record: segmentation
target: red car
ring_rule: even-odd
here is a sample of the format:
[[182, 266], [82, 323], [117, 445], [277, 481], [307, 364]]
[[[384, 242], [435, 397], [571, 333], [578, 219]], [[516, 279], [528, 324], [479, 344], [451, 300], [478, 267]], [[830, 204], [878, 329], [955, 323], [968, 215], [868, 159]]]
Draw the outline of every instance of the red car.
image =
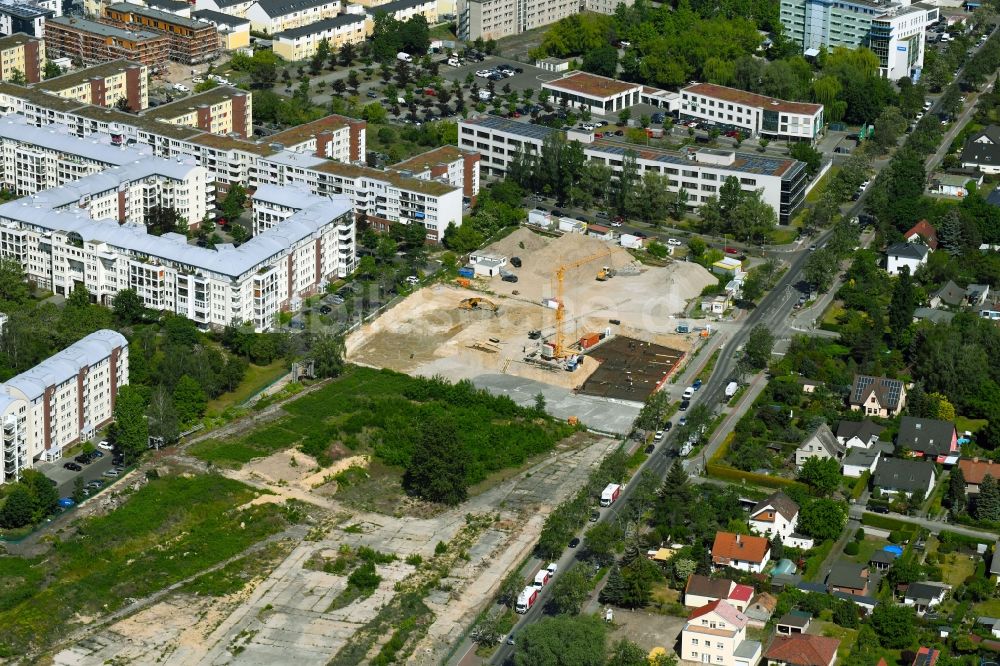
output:
[[739, 253], [739, 251], [737, 248], [729, 247], [728, 246], [724, 248], [724, 252], [727, 254], [735, 255]]
[[426, 88], [424, 92], [425, 92], [426, 95], [432, 96], [436, 96], [436, 90], [433, 88]]

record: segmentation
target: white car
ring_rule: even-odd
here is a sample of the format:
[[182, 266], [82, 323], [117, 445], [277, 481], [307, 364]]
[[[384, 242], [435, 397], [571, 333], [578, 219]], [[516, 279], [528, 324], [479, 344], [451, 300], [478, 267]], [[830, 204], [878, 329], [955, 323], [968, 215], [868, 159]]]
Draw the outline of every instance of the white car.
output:
[[478, 70], [475, 75], [480, 78], [487, 78], [492, 74], [492, 70], [487, 70], [483, 69], [485, 70]]
[[454, 67], [458, 67], [461, 66], [461, 62], [458, 58], [452, 57], [447, 60], [447, 65]]
[[113, 446], [106, 440], [103, 440], [96, 446], [100, 449], [109, 451], [113, 450]]
[[191, 81], [195, 84], [199, 84], [204, 82], [206, 80], [202, 77], [200, 76], [196, 76]]
[[654, 435], [653, 440], [655, 442], [661, 442], [664, 437], [664, 432], [661, 430], [657, 430]]
[[667, 240], [667, 244], [671, 246], [681, 246], [682, 242], [679, 240], [674, 238], [670, 238]]
[[412, 275], [407, 277], [405, 281], [409, 284], [411, 285], [415, 285], [419, 283], [419, 279], [416, 275]]
[[181, 92], [190, 92], [190, 88], [183, 84], [179, 83], [175, 83], [173, 86], [173, 90]]
[[594, 131], [597, 127], [597, 126], [593, 124], [588, 123], [582, 125], [582, 128], [587, 131]]
[[610, 224], [611, 227], [615, 227], [616, 228], [621, 227], [623, 226], [623, 222], [619, 221], [612, 221]]
[[478, 92], [478, 96], [481, 101], [489, 101], [493, 95], [487, 90], [481, 90]]
[[682, 393], [682, 399], [687, 400], [691, 399], [695, 393], [695, 389], [693, 387], [689, 387]]

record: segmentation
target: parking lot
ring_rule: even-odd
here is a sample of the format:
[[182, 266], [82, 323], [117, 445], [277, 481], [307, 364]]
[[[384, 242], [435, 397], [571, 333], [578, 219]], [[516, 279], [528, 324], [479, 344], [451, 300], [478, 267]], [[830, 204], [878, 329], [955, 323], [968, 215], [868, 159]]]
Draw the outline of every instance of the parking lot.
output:
[[75, 461], [71, 456], [52, 463], [40, 463], [34, 467], [48, 478], [56, 481], [59, 497], [68, 497], [73, 494], [76, 478], [81, 477], [85, 483], [98, 479], [106, 482], [105, 485], [112, 480], [103, 474], [114, 466], [112, 462], [112, 452], [103, 450], [103, 456], [86, 465], [81, 465], [83, 471], [77, 472], [64, 468], [65, 463]]

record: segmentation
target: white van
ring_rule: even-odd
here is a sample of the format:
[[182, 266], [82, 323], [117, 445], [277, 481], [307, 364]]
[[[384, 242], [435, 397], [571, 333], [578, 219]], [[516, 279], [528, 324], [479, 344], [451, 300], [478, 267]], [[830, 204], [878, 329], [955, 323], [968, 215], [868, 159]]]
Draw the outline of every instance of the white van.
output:
[[454, 67], [458, 67], [461, 66], [461, 61], [456, 57], [450, 57], [447, 61], [447, 65]]
[[688, 400], [692, 398], [696, 390], [692, 387], [688, 387], [683, 393], [682, 397], [684, 400]]
[[404, 61], [402, 62], [412, 63], [413, 57], [409, 54], [405, 52], [397, 52], [397, 60]]

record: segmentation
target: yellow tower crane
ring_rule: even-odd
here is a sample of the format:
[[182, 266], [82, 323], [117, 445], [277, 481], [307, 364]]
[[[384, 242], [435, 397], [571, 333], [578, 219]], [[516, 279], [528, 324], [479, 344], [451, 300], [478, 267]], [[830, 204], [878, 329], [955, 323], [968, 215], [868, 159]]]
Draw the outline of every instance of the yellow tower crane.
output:
[[601, 252], [570, 263], [559, 266], [555, 273], [556, 277], [556, 294], [557, 306], [555, 316], [556, 322], [553, 349], [554, 358], [562, 358], [566, 356], [565, 350], [563, 326], [565, 311], [563, 294], [564, 288], [564, 279], [566, 271], [613, 254], [613, 248]]

